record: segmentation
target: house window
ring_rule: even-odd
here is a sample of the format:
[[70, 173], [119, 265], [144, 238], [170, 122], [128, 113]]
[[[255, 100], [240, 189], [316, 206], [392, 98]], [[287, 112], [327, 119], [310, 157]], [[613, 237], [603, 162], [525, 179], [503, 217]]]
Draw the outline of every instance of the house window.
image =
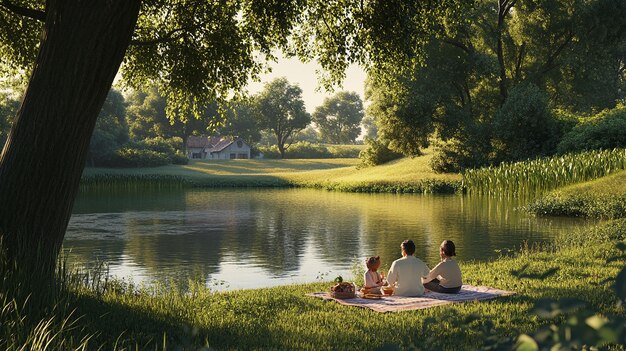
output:
[[237, 155], [237, 158], [240, 159], [248, 159], [248, 154], [244, 153], [241, 153]]
[[201, 153], [192, 153], [192, 159], [201, 159], [202, 157]]
[[237, 143], [238, 148], [242, 148], [243, 146], [243, 142], [240, 140], [238, 140]]
[[236, 154], [235, 153], [231, 153], [230, 155], [230, 159], [236, 159]]

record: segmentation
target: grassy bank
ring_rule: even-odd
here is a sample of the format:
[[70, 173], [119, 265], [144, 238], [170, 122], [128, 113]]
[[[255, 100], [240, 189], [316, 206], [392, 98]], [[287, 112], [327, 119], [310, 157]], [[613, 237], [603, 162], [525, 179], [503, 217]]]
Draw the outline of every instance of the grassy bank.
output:
[[527, 207], [530, 212], [538, 215], [559, 216], [578, 216], [598, 218], [621, 218], [626, 217], [626, 170], [621, 172], [594, 180], [565, 187], [549, 193], [530, 203]]
[[460, 189], [460, 174], [438, 174], [433, 172], [427, 164], [433, 155], [427, 152], [424, 156], [399, 160], [383, 165], [369, 168], [357, 169], [358, 159], [276, 160], [242, 160], [196, 161], [186, 165], [171, 165], [162, 167], [127, 169], [85, 168], [81, 186], [83, 190], [101, 187], [134, 187], [146, 185], [168, 187], [182, 186], [205, 187], [305, 187], [354, 192], [401, 192], [424, 193], [451, 193]]
[[[195, 349], [206, 346], [219, 350], [252, 349], [297, 350], [374, 349], [385, 344], [392, 344], [404, 347], [416, 346], [421, 349], [473, 350], [516, 335], [530, 332], [547, 323], [563, 321], [563, 317], [544, 320], [529, 312], [539, 299], [577, 296], [598, 312], [624, 314], [623, 308], [616, 308], [616, 298], [609, 284], [598, 284], [604, 280], [613, 277], [626, 262], [622, 259], [609, 260], [620, 253], [613, 242], [626, 237], [626, 220], [620, 220], [588, 232], [576, 234], [581, 240], [559, 240], [559, 244], [535, 250], [527, 249], [515, 256], [484, 263], [462, 263], [465, 282], [517, 291], [517, 295], [485, 302], [464, 303], [418, 311], [382, 314], [368, 310], [343, 306], [304, 296], [308, 292], [328, 289], [330, 282], [220, 293], [213, 293], [200, 285], [191, 284], [189, 291], [164, 285], [140, 288], [121, 282], [109, 282], [98, 287], [71, 279], [70, 289], [59, 295], [64, 308], [55, 308], [59, 303], [50, 303], [44, 321], [51, 320], [50, 324], [34, 328], [35, 322], [17, 313], [2, 316], [0, 343], [1, 349], [18, 350], [22, 344], [18, 337], [32, 334], [25, 349], [44, 349], [29, 346], [51, 342], [49, 349], [59, 349], [58, 345], [82, 346], [86, 349], [148, 350]], [[23, 304], [4, 301], [3, 311]]]

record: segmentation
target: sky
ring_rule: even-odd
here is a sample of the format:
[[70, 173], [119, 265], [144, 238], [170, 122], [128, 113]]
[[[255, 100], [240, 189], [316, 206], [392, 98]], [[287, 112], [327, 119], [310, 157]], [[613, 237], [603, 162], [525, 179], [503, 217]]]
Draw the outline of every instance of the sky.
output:
[[[261, 75], [261, 82], [250, 82], [247, 88], [251, 96], [263, 89], [264, 84], [276, 78], [282, 77], [286, 77], [290, 83], [299, 85], [303, 92], [303, 98], [308, 112], [312, 113], [317, 106], [321, 105], [325, 97], [333, 96], [334, 92], [325, 92], [324, 88], [319, 84], [317, 79], [316, 70], [321, 70], [321, 66], [315, 62], [303, 63], [296, 58], [285, 58], [279, 55], [277, 62], [269, 64], [273, 72]], [[346, 72], [346, 77], [341, 88], [336, 88], [335, 93], [342, 90], [353, 91], [359, 94], [364, 101], [364, 83], [366, 76], [365, 72], [358, 66], [352, 64]]]

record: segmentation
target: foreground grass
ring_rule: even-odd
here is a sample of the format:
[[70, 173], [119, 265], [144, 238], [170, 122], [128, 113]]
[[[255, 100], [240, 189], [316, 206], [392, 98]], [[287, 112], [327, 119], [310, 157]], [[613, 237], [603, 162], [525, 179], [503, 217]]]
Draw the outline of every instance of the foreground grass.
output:
[[147, 183], [168, 185], [179, 184], [200, 187], [306, 187], [356, 192], [405, 192], [450, 193], [459, 189], [461, 176], [457, 174], [436, 174], [427, 166], [432, 155], [428, 150], [424, 156], [397, 160], [384, 165], [361, 169], [357, 169], [358, 159], [272, 160], [242, 160], [196, 161], [186, 165], [174, 165], [152, 168], [124, 169], [86, 168], [83, 175], [82, 188], [88, 188], [116, 185], [121, 186]]
[[621, 172], [594, 180], [565, 187], [552, 192], [534, 201], [527, 207], [530, 212], [540, 215], [561, 216], [579, 216], [599, 218], [621, 218], [626, 217], [626, 170]]
[[[74, 285], [64, 294], [67, 306], [63, 311], [74, 310], [72, 329], [58, 327], [66, 317], [54, 315], [55, 308], [49, 309], [54, 321], [49, 329], [74, 348], [70, 340], [77, 340], [86, 349], [148, 350], [177, 349], [195, 350], [207, 346], [219, 350], [257, 349], [296, 350], [375, 349], [386, 344], [392, 344], [407, 348], [413, 345], [420, 349], [475, 350], [500, 339], [534, 331], [541, 325], [555, 321], [542, 319], [529, 312], [536, 301], [547, 298], [576, 297], [585, 301], [592, 308], [603, 313], [624, 315], [623, 307], [616, 307], [616, 298], [609, 284], [599, 283], [616, 275], [625, 262], [621, 259], [610, 261], [619, 253], [613, 242], [626, 238], [626, 219], [610, 223], [590, 232], [576, 234], [577, 240], [558, 240], [560, 244], [535, 250], [524, 250], [514, 257], [505, 257], [492, 262], [463, 264], [464, 281], [471, 284], [484, 285], [516, 291], [518, 295], [482, 302], [472, 302], [432, 308], [425, 310], [383, 314], [360, 308], [349, 307], [304, 296], [305, 293], [329, 289], [330, 282], [218, 293], [213, 293], [200, 284], [190, 284], [189, 290], [163, 285], [140, 288], [119, 281], [100, 286]], [[0, 329], [0, 348], [17, 351], [20, 347], [8, 347], [15, 333], [9, 328], [11, 320], [3, 320]], [[26, 345], [25, 349], [43, 349]]]

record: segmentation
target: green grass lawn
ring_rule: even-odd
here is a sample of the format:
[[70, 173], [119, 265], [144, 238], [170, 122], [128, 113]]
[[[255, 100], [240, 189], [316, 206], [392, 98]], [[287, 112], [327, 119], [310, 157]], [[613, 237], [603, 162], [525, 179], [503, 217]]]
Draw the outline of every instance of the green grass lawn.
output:
[[566, 216], [580, 216], [600, 218], [619, 218], [626, 217], [626, 171], [621, 171], [617, 173], [590, 181], [576, 184], [558, 189], [540, 198], [529, 205], [527, 210], [539, 215]]
[[[596, 240], [561, 241], [556, 245], [520, 251], [517, 255], [483, 263], [462, 263], [464, 282], [517, 291], [516, 295], [483, 302], [470, 302], [437, 307], [424, 310], [382, 314], [365, 309], [344, 306], [305, 296], [305, 293], [329, 289], [330, 282], [215, 293], [204, 287], [202, 282], [193, 285], [187, 290], [166, 285], [138, 288], [123, 282], [111, 281], [99, 288], [73, 287], [63, 300], [63, 308], [53, 303], [47, 304], [53, 313], [73, 311], [71, 328], [62, 325], [63, 315], [59, 316], [41, 331], [33, 331], [26, 348], [37, 342], [44, 343], [54, 334], [53, 347], [62, 341], [75, 347], [81, 344], [87, 349], [148, 350], [196, 350], [206, 345], [217, 350], [328, 350], [351, 349], [373, 350], [388, 343], [406, 348], [413, 346], [423, 350], [474, 350], [522, 333], [531, 333], [543, 325], [563, 322], [566, 318], [559, 316], [544, 320], [531, 312], [534, 305], [543, 299], [558, 299], [564, 297], [575, 297], [584, 301], [593, 310], [608, 314], [624, 315], [610, 284], [598, 283], [616, 275], [625, 262], [623, 258], [610, 260], [620, 253], [613, 242], [626, 237], [626, 220], [620, 220], [592, 231], [604, 233], [577, 233], [582, 239], [591, 237]], [[19, 323], [6, 323], [0, 330], [0, 340], [22, 344], [17, 338], [26, 337], [29, 326], [28, 319]], [[620, 345], [613, 349], [624, 350]]]
[[128, 169], [112, 168], [86, 168], [83, 175], [83, 184], [97, 183], [108, 184], [107, 179], [111, 179], [111, 182], [131, 182], [141, 178], [156, 182], [162, 177], [176, 178], [196, 186], [205, 187], [239, 187], [271, 186], [280, 187], [289, 186], [312, 187], [332, 190], [377, 192], [454, 192], [460, 185], [461, 176], [457, 174], [437, 174], [427, 165], [432, 155], [428, 149], [424, 156], [397, 160], [384, 165], [367, 168], [357, 168], [358, 159], [332, 159], [238, 160], [194, 161], [187, 165], [170, 165], [161, 167]]

